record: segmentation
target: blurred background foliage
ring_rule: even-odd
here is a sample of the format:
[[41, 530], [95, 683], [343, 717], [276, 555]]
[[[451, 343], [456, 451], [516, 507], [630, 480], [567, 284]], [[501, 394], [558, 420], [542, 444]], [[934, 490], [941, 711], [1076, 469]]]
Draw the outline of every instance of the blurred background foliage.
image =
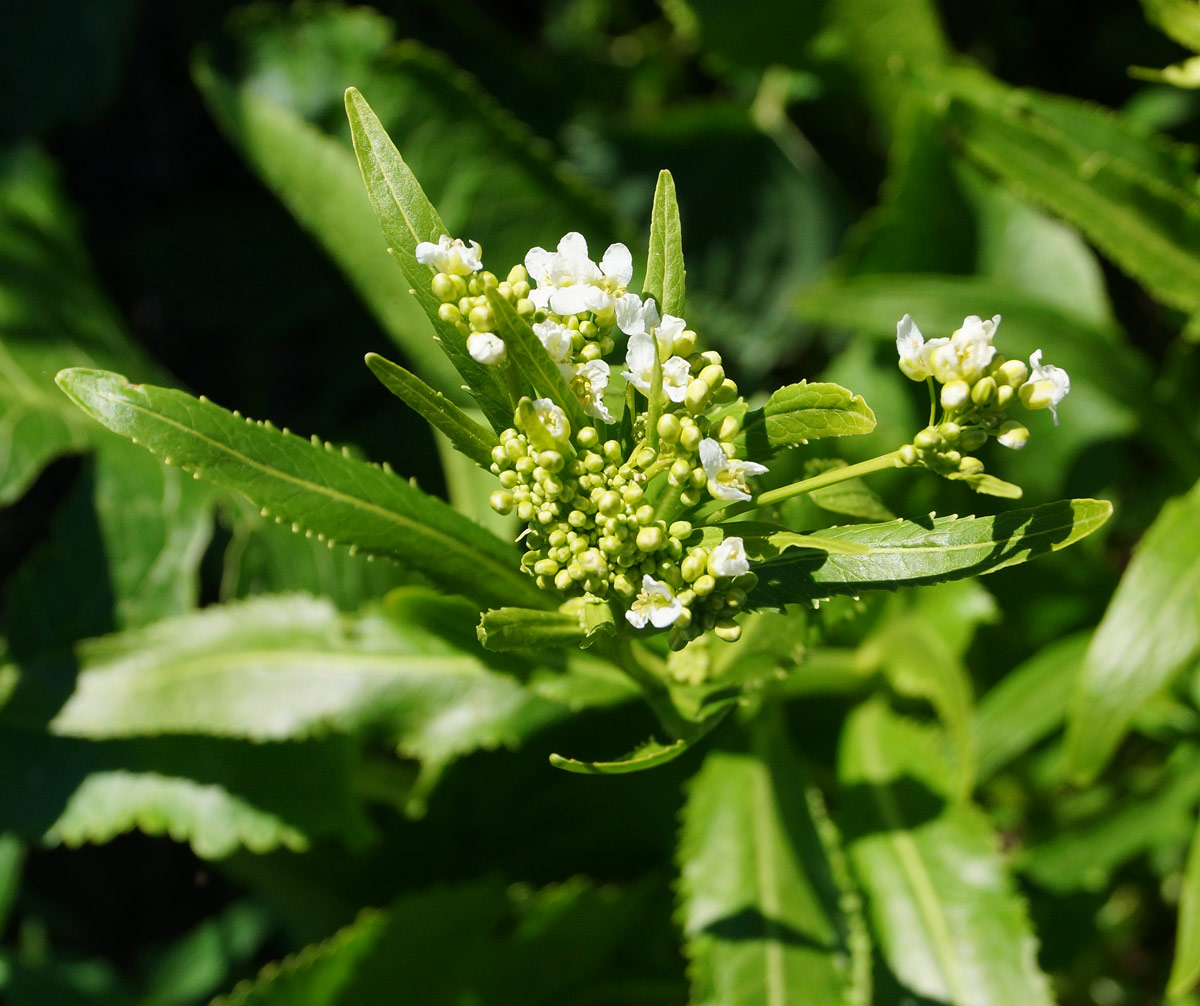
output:
[[[679, 1003], [704, 999], [712, 951], [673, 891], [721, 868], [700, 836], [725, 827], [719, 796], [756, 783], [736, 728], [661, 770], [614, 779], [580, 779], [548, 768], [550, 750], [608, 753], [643, 739], [652, 722], [599, 667], [522, 666], [475, 648], [471, 607], [432, 598], [407, 574], [298, 537], [92, 425], [51, 383], [60, 367], [99, 366], [178, 387], [354, 449], [470, 506], [479, 488], [360, 365], [368, 350], [399, 356], [433, 383], [448, 375], [372, 217], [349, 146], [341, 94], [354, 84], [371, 102], [453, 232], [480, 240], [497, 272], [570, 229], [644, 249], [655, 175], [670, 168], [679, 191], [689, 274], [688, 321], [722, 351], [743, 389], [823, 376], [863, 394], [881, 420], [875, 434], [846, 441], [847, 462], [894, 448], [923, 424], [924, 400], [895, 367], [894, 323], [908, 311], [928, 335], [949, 334], [966, 314], [1002, 314], [1004, 351], [1022, 356], [1039, 347], [1073, 377], [1058, 430], [1042, 412], [1028, 451], [987, 461], [1036, 503], [1065, 496], [1110, 498], [1116, 517], [1083, 545], [978, 583], [826, 606], [762, 648], [764, 668], [792, 665], [785, 719], [759, 758], [781, 780], [805, 775], [829, 793], [835, 818], [853, 824], [854, 742], [937, 727], [857, 704], [879, 675], [912, 700], [932, 697], [904, 684], [936, 664], [966, 689], [931, 704], [976, 760], [976, 811], [946, 823], [966, 844], [1000, 840], [1039, 937], [1038, 960], [1061, 1003], [1157, 1004], [1169, 979], [1179, 906], [1200, 790], [1199, 501], [1189, 489], [1200, 475], [1200, 214], [1196, 170], [1200, 93], [1129, 75], [1185, 59], [1175, 4], [1003, 2], [576, 0], [518, 3], [252, 4], [10, 0], [0, 17], [0, 559], [6, 661], [0, 669], [0, 989], [14, 1005], [204, 1003], [286, 954], [300, 954], [226, 1000], [237, 1005], [406, 1001], [425, 1003]], [[894, 472], [877, 480], [872, 513], [991, 513], [1007, 505], [935, 479]], [[896, 961], [904, 936], [874, 916], [883, 945], [866, 958], [878, 1003], [932, 1001]], [[1200, 936], [1186, 910], [1173, 990], [1184, 1003]], [[884, 877], [876, 846], [849, 828], [852, 869]], [[826, 523], [809, 502], [789, 504], [798, 527]], [[306, 672], [314, 662], [339, 674], [336, 695]], [[1142, 538], [1144, 561], [1112, 595]]]

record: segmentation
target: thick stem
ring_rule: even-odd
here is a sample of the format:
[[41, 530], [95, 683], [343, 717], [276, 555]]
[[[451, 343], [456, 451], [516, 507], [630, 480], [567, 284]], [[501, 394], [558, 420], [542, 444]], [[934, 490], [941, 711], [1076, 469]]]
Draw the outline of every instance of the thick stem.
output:
[[828, 470], [808, 479], [762, 493], [752, 502], [757, 506], [771, 505], [796, 496], [888, 468], [905, 467], [900, 461], [901, 448], [872, 459], [847, 466]]
[[676, 708], [664, 681], [651, 670], [642, 664], [629, 639], [617, 635], [610, 643], [610, 652], [618, 666], [639, 685], [646, 700], [665, 728], [677, 739], [687, 735], [690, 725]]

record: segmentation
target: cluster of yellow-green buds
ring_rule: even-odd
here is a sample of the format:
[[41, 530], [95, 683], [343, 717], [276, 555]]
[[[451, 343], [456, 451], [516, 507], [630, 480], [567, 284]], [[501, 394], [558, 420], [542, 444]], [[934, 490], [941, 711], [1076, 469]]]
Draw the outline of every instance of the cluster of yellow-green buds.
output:
[[[490, 466], [501, 484], [489, 500], [496, 512], [515, 513], [524, 525], [522, 565], [541, 587], [572, 597], [589, 595], [616, 603], [633, 629], [669, 629], [671, 646], [679, 647], [708, 629], [727, 641], [741, 635], [736, 619], [756, 581], [740, 538], [728, 537], [703, 547], [688, 513], [710, 499], [732, 502], [752, 499], [746, 478], [766, 472], [766, 467], [736, 457], [740, 422], [730, 405], [738, 400], [738, 386], [726, 375], [718, 352], [696, 352], [696, 335], [680, 317], [660, 316], [655, 302], [629, 291], [633, 259], [624, 244], [611, 244], [598, 264], [589, 259], [584, 237], [571, 232], [553, 252], [535, 247], [502, 283], [482, 269], [479, 246], [445, 238], [418, 246], [417, 259], [438, 269], [431, 287], [442, 303], [441, 317], [459, 327], [476, 362], [503, 367], [510, 365], [483, 290], [493, 285], [525, 318], [593, 424], [574, 430], [565, 411], [549, 399], [520, 398], [515, 407], [513, 427], [502, 432]], [[610, 393], [611, 368], [605, 358], [625, 335], [624, 396]], [[619, 422], [612, 411], [623, 398], [624, 415]]]
[[1020, 450], [1028, 440], [1029, 430], [1021, 422], [1009, 418], [1008, 409], [1019, 404], [1030, 410], [1050, 409], [1057, 425], [1057, 406], [1070, 389], [1070, 380], [1064, 369], [1041, 363], [1041, 349], [1032, 354], [1028, 366], [1020, 359], [1007, 359], [997, 352], [992, 340], [1002, 318], [998, 315], [989, 320], [969, 315], [951, 337], [926, 340], [907, 313], [896, 326], [900, 370], [913, 381], [935, 381], [941, 386], [936, 398], [942, 409], [941, 420], [918, 433], [911, 444], [902, 449], [901, 460], [907, 464], [920, 464], [943, 476], [964, 477], [982, 474], [985, 465], [972, 454], [993, 437], [1006, 447]]

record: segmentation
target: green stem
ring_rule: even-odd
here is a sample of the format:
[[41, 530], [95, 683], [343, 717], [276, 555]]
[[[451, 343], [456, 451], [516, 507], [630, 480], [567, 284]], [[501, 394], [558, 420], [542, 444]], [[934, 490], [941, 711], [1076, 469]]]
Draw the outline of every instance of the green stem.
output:
[[658, 444], [658, 436], [657, 425], [662, 412], [663, 382], [662, 362], [660, 356], [657, 337], [655, 334], [652, 338], [655, 356], [653, 373], [648, 401], [645, 436], [648, 446], [657, 450]]
[[619, 635], [610, 642], [609, 650], [614, 661], [641, 689], [646, 700], [665, 728], [676, 739], [686, 736], [691, 726], [678, 711], [663, 680], [643, 664], [634, 650], [630, 640]]

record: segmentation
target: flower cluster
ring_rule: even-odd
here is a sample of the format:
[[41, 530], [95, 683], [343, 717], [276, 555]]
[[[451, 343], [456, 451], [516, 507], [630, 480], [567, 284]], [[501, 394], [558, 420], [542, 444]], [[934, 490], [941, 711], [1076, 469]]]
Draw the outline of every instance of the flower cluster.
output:
[[[591, 595], [616, 605], [632, 629], [669, 629], [671, 644], [677, 648], [707, 629], [730, 641], [741, 633], [735, 619], [756, 581], [740, 537], [702, 544], [689, 516], [711, 499], [725, 503], [751, 500], [749, 479], [767, 468], [737, 457], [740, 428], [738, 387], [725, 373], [719, 353], [696, 351], [696, 335], [681, 318], [659, 312], [658, 304], [629, 290], [633, 259], [624, 244], [611, 244], [598, 263], [591, 261], [583, 235], [570, 232], [552, 252], [536, 247], [501, 280], [482, 268], [479, 247], [446, 237], [418, 246], [417, 259], [437, 270], [430, 287], [441, 302], [440, 317], [458, 328], [472, 357], [481, 364], [511, 366], [485, 291], [493, 287], [529, 325], [591, 423], [574, 429], [565, 410], [549, 398], [519, 397], [514, 403], [513, 426], [502, 432], [490, 466], [501, 484], [489, 501], [499, 513], [514, 513], [524, 523], [522, 567], [544, 588], [554, 588], [567, 597]], [[606, 358], [625, 342], [621, 388]]]
[[992, 342], [1001, 320], [999, 314], [988, 320], [969, 315], [951, 337], [926, 340], [907, 313], [896, 326], [900, 370], [913, 381], [933, 380], [942, 386], [936, 397], [943, 411], [940, 421], [924, 429], [902, 451], [902, 460], [908, 464], [919, 464], [947, 477], [972, 479], [983, 474], [984, 464], [971, 454], [994, 436], [1005, 448], [1022, 449], [1029, 437], [1029, 431], [1021, 422], [1008, 418], [1008, 409], [1019, 404], [1030, 410], [1050, 409], [1057, 425], [1057, 406], [1070, 390], [1070, 379], [1064, 370], [1041, 362], [1041, 349], [1032, 354], [1028, 366], [1019, 359], [1007, 359], [998, 353]]

